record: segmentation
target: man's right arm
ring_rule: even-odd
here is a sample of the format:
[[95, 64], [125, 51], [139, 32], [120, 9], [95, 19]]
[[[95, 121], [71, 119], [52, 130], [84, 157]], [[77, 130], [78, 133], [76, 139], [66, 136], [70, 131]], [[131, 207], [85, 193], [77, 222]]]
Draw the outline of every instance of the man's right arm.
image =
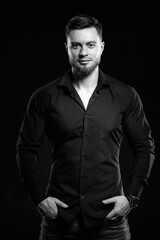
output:
[[41, 181], [40, 174], [37, 161], [37, 155], [45, 133], [45, 122], [46, 117], [45, 112], [45, 108], [41, 98], [38, 93], [34, 93], [30, 99], [27, 108], [23, 121], [20, 131], [17, 143], [16, 154], [16, 158], [22, 182], [25, 189], [29, 194], [36, 205], [42, 201], [45, 197], [45, 192], [42, 187]]

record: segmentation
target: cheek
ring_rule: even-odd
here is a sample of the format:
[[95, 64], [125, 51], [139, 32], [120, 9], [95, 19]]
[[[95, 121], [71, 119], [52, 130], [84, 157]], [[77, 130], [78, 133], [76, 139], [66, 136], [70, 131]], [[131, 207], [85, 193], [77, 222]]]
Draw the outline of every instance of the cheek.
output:
[[100, 57], [102, 53], [101, 49], [97, 49], [96, 51], [92, 52], [92, 56], [95, 58], [99, 58]]
[[78, 52], [72, 51], [68, 51], [68, 55], [70, 59], [76, 59], [78, 55]]

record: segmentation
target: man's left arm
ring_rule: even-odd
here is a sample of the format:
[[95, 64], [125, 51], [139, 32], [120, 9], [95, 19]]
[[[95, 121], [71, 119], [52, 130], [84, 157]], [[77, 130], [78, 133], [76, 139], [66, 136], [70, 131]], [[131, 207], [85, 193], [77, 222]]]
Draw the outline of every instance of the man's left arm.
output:
[[137, 92], [132, 88], [132, 93], [130, 99], [130, 104], [127, 110], [123, 116], [123, 129], [126, 136], [131, 147], [133, 154], [133, 162], [130, 174], [128, 187], [127, 191], [127, 195], [132, 197], [140, 198], [143, 188], [144, 184], [146, 184], [150, 176], [155, 157], [155, 148], [154, 141], [151, 135], [151, 129], [144, 112], [142, 102]]
[[131, 170], [130, 174], [128, 187], [126, 196], [117, 196], [101, 201], [105, 204], [114, 203], [114, 207], [110, 213], [106, 217], [112, 220], [116, 220], [128, 214], [132, 208], [137, 207], [143, 188], [144, 184], [146, 184], [150, 176], [151, 170], [154, 162], [155, 156], [155, 148], [154, 141], [151, 135], [151, 131], [150, 126], [146, 118], [141, 100], [137, 92], [133, 89], [131, 89], [130, 99], [128, 106], [123, 114], [122, 123], [123, 129], [126, 136], [133, 152], [134, 156], [133, 164]]

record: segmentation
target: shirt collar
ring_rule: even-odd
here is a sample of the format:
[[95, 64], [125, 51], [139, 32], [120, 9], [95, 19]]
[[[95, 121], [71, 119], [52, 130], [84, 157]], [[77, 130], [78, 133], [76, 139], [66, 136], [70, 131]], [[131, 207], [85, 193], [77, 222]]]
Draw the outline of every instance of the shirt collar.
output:
[[[60, 80], [59, 84], [57, 85], [61, 87], [66, 87], [70, 90], [71, 90], [72, 84], [72, 74], [71, 70], [68, 70], [62, 77]], [[100, 90], [101, 88], [107, 86], [105, 87], [110, 86], [110, 83], [109, 76], [103, 73], [101, 69], [99, 71], [99, 76], [97, 89]]]
[[103, 73], [103, 72], [100, 68], [99, 72], [99, 76], [97, 89], [99, 90], [103, 87], [109, 87], [110, 85], [110, 83], [109, 76]]

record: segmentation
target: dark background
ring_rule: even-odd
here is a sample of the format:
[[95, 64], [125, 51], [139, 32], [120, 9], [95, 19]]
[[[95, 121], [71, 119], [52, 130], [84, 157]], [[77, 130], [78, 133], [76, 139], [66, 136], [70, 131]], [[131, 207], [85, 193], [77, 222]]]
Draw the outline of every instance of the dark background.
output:
[[[156, 146], [156, 157], [149, 182], [149, 186], [144, 189], [139, 207], [131, 212], [128, 216], [133, 240], [148, 239], [157, 239], [159, 228], [159, 217], [160, 213], [159, 206], [160, 199], [159, 194], [160, 185], [159, 178], [160, 167], [159, 158], [160, 154], [158, 150], [159, 146], [159, 132], [160, 128], [159, 123], [160, 118], [159, 113], [159, 86], [160, 52], [159, 46], [160, 40], [159, 33], [160, 25], [159, 8], [154, 2], [138, 1], [107, 1], [102, 5], [98, 2], [92, 3], [88, 7], [80, 2], [76, 2], [67, 6], [51, 8], [54, 11], [42, 11], [38, 12], [24, 11], [7, 11], [7, 5], [4, 7], [1, 34], [2, 45], [1, 50], [1, 55], [2, 77], [0, 81], [0, 92], [1, 122], [0, 127], [1, 141], [1, 171], [0, 175], [1, 211], [1, 221], [0, 228], [5, 234], [1, 239], [6, 240], [15, 238], [17, 240], [38, 240], [38, 236], [41, 218], [31, 200], [21, 185], [15, 157], [16, 142], [20, 128], [29, 98], [34, 90], [64, 74], [69, 67], [68, 60], [64, 47], [65, 38], [64, 31], [65, 25], [67, 20], [77, 14], [85, 12], [93, 15], [100, 20], [104, 28], [104, 32], [105, 50], [102, 57], [101, 67], [104, 72], [113, 76], [124, 82], [133, 86], [138, 92], [141, 97], [146, 115], [151, 127]], [[39, 152], [39, 162], [45, 187], [48, 179], [49, 168], [50, 164], [50, 150], [46, 138]], [[125, 139], [123, 140], [120, 160], [121, 162], [122, 174], [125, 187], [132, 156], [128, 144]]]

